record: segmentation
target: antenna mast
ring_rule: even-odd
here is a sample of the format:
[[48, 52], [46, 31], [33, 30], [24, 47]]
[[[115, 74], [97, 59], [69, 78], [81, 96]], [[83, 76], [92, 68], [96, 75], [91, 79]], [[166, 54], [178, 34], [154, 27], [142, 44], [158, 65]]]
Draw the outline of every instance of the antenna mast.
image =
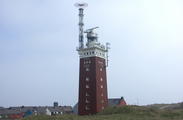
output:
[[106, 67], [108, 67], [109, 57], [108, 52], [110, 48], [110, 43], [107, 42], [106, 45]]
[[84, 47], [84, 41], [83, 28], [84, 24], [83, 21], [84, 13], [83, 15], [84, 8], [88, 6], [88, 4], [86, 3], [76, 3], [75, 6], [79, 8], [79, 49], [85, 48]]

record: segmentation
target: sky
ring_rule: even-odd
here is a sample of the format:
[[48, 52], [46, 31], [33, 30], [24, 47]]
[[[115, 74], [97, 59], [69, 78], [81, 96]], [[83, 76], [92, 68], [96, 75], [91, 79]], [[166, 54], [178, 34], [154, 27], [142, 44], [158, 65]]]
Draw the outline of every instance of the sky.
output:
[[[109, 67], [107, 68], [108, 98], [119, 98], [123, 96], [128, 104], [143, 105], [158, 103], [175, 103], [183, 101], [183, 35], [183, 0], [90, 0], [82, 0], [88, 3], [88, 7], [84, 10], [84, 29], [99, 26], [99, 29], [96, 30], [99, 36], [99, 41], [104, 44], [107, 42], [111, 43], [109, 54]], [[78, 100], [79, 72], [79, 57], [75, 47], [78, 47], [78, 10], [74, 5], [78, 0], [0, 0], [0, 106], [6, 107], [13, 106], [28, 106], [32, 105], [41, 106], [50, 106], [55, 101], [59, 102], [59, 105], [69, 105], [73, 106]]]

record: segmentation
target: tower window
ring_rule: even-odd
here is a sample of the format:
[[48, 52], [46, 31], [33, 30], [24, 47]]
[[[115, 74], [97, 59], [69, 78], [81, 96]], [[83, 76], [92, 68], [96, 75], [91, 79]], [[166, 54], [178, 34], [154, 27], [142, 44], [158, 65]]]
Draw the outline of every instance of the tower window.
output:
[[86, 68], [86, 71], [89, 71], [89, 68]]
[[102, 71], [102, 68], [100, 68], [100, 71]]
[[92, 62], [90, 60], [86, 60], [85, 59], [84, 64], [88, 64]]
[[91, 102], [87, 99], [86, 98], [85, 103], [89, 103]]
[[86, 85], [86, 88], [89, 88], [89, 85]]
[[101, 96], [104, 96], [102, 92]]
[[102, 82], [103, 80], [101, 77], [100, 81]]
[[101, 85], [101, 88], [103, 88], [103, 85]]
[[89, 108], [86, 104], [85, 109], [88, 110], [89, 110]]
[[89, 78], [87, 76], [86, 79], [87, 83], [89, 80]]
[[88, 62], [89, 63], [91, 63], [90, 59]]
[[86, 91], [86, 96], [90, 96], [89, 95]]

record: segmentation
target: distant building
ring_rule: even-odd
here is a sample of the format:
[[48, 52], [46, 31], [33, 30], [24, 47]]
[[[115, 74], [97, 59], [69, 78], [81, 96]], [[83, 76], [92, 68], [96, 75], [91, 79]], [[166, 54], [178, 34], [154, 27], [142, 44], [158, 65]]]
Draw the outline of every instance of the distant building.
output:
[[[123, 97], [119, 98], [112, 98], [108, 99], [108, 107], [118, 106], [119, 107], [124, 106], [128, 105], [127, 104]], [[73, 108], [73, 112], [74, 114], [78, 114], [78, 102]]]
[[123, 97], [119, 98], [114, 98], [108, 99], [108, 106], [123, 106], [127, 105], [126, 102]]
[[22, 112], [17, 110], [13, 110], [10, 108], [3, 108], [5, 109], [0, 109], [0, 118], [3, 119], [19, 119], [23, 117], [23, 113]]
[[57, 102], [57, 105], [53, 104], [56, 106], [25, 106], [17, 107], [1, 108], [0, 111], [0, 119], [18, 119], [33, 115], [56, 115], [69, 114], [73, 113], [72, 107], [70, 106], [57, 106], [58, 104]]

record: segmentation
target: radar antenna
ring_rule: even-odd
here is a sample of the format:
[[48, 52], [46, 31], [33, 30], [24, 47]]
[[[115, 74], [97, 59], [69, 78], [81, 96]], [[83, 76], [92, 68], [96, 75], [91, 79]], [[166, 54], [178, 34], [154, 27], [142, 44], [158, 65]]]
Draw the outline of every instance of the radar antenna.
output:
[[95, 29], [99, 28], [98, 25], [97, 27], [91, 28], [84, 31], [84, 33], [89, 33], [93, 31]]
[[79, 8], [79, 49], [85, 48], [84, 47], [84, 41], [83, 28], [84, 24], [83, 21], [84, 13], [83, 15], [84, 8], [88, 6], [88, 4], [86, 3], [75, 3], [74, 5]]

